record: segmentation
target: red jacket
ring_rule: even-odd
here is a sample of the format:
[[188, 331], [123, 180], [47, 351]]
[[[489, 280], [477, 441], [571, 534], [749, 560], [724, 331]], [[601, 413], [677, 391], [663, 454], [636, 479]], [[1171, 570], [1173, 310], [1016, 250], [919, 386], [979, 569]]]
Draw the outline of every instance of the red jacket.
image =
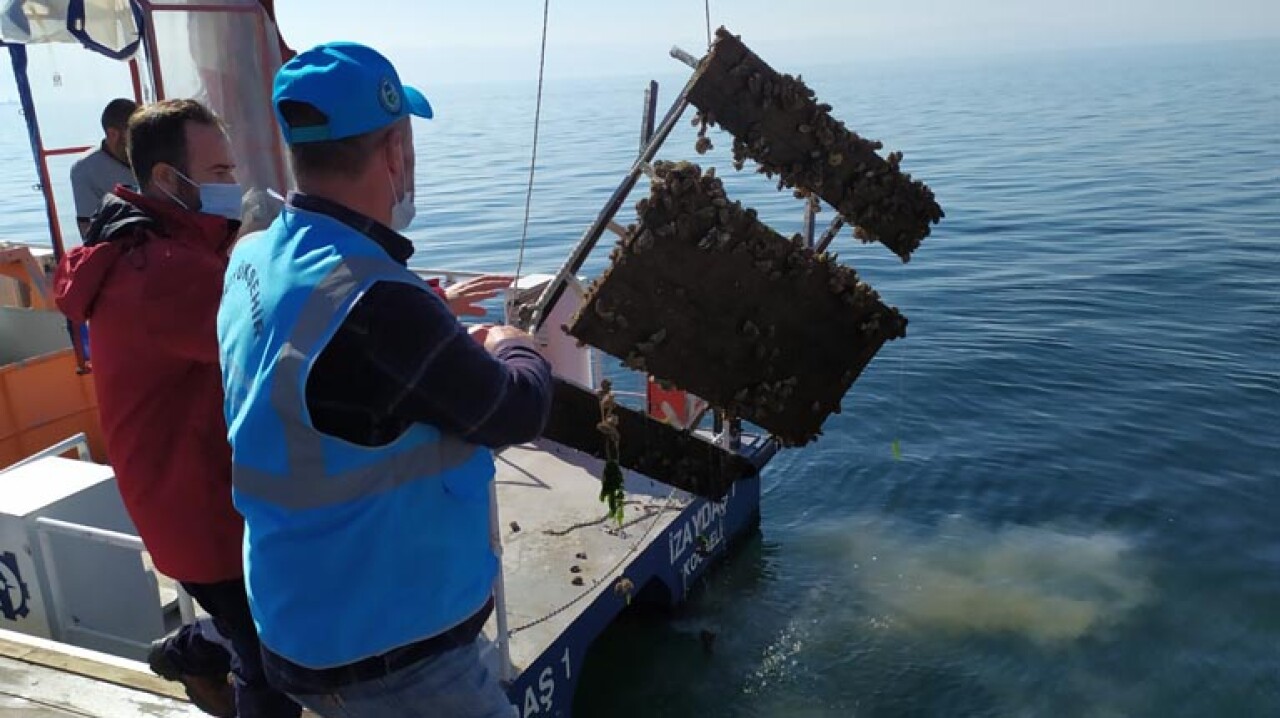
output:
[[221, 217], [187, 211], [169, 202], [153, 200], [117, 186], [95, 216], [84, 246], [70, 251], [59, 264], [55, 277], [56, 303], [72, 320], [89, 321], [90, 355], [107, 450], [126, 507], [158, 570], [183, 582], [210, 583], [233, 579], [242, 575], [241, 543], [244, 523], [233, 507], [231, 495], [231, 454], [226, 434], [215, 322], [235, 226]]

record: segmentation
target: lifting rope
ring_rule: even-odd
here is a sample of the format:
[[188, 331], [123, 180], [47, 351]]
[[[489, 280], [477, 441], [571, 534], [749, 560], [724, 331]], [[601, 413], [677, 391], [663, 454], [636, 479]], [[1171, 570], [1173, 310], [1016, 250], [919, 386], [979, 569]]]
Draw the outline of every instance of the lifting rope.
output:
[[523, 221], [515, 277], [515, 282], [519, 281], [522, 271], [529, 226], [536, 168], [542, 101], [548, 27], [549, 8], [550, 0], [544, 0], [544, 6], [535, 111], [532, 145]]
[[712, 33], [710, 13], [709, 0], [704, 0], [704, 6], [706, 23], [707, 45], [709, 49], [712, 42]]
[[[542, 27], [532, 146], [521, 235], [514, 281], [518, 282], [522, 273], [530, 220], [539, 139], [545, 68], [546, 50], [550, 0], [544, 0]], [[710, 0], [704, 0], [704, 8], [705, 24], [708, 49], [712, 43], [712, 31], [710, 7]]]

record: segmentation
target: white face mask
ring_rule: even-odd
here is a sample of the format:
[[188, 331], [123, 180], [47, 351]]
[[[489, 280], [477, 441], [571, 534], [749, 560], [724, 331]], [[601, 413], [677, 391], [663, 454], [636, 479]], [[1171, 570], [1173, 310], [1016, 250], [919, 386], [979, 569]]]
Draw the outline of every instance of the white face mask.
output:
[[[397, 232], [401, 232], [409, 227], [416, 215], [416, 207], [414, 203], [414, 192], [411, 187], [407, 187], [401, 196], [396, 190], [389, 171], [388, 180], [393, 192], [397, 199], [392, 207], [391, 220], [389, 227]], [[406, 160], [402, 165], [407, 169], [408, 165]]]
[[[199, 190], [201, 205], [199, 211], [203, 213], [219, 216], [229, 219], [239, 221], [242, 215], [243, 191], [238, 183], [211, 183], [199, 184], [175, 169], [178, 176]], [[170, 197], [187, 209], [192, 209], [171, 194]]]

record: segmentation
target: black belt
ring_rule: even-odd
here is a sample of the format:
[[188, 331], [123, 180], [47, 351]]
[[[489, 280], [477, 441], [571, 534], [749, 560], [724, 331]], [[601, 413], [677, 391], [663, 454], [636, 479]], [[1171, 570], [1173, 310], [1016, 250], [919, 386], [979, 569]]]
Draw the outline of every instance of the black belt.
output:
[[288, 693], [307, 695], [331, 692], [336, 689], [353, 684], [381, 678], [433, 656], [467, 645], [475, 641], [493, 609], [495, 603], [491, 597], [478, 612], [448, 631], [392, 650], [386, 653], [341, 666], [322, 669], [304, 667], [272, 652], [266, 647], [262, 646], [264, 669], [273, 687]]

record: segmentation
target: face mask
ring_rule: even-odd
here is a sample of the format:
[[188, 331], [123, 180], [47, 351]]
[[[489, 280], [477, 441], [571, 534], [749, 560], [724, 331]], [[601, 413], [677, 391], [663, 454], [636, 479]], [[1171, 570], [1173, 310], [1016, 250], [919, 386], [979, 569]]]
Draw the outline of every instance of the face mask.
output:
[[[412, 222], [416, 215], [416, 207], [414, 203], [414, 194], [412, 189], [406, 188], [404, 194], [398, 198], [392, 208], [390, 228], [398, 232], [407, 229]], [[390, 173], [388, 171], [388, 180], [393, 192], [393, 196], [397, 195]], [[403, 164], [407, 168], [407, 161]]]
[[[242, 210], [243, 193], [239, 184], [233, 183], [210, 183], [200, 184], [195, 182], [179, 171], [178, 176], [199, 190], [201, 203], [198, 212], [219, 216], [236, 221], [241, 220]], [[170, 197], [186, 208], [191, 209], [171, 194]]]

